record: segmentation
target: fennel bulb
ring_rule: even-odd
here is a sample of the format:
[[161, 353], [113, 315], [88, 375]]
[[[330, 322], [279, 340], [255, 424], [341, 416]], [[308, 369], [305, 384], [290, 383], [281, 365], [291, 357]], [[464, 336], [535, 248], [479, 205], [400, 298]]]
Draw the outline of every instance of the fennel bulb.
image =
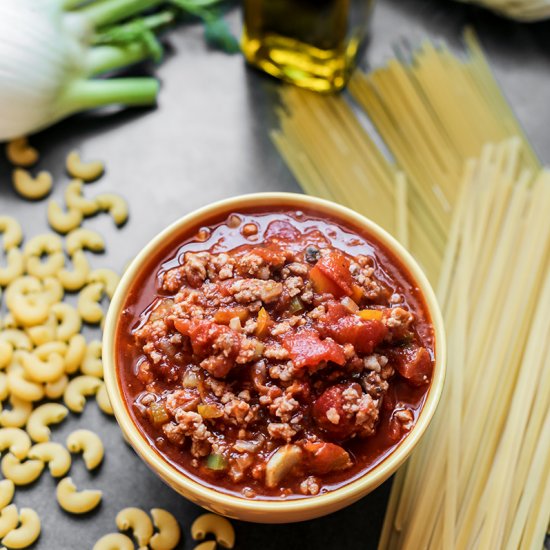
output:
[[136, 62], [149, 56], [149, 51], [143, 41], [121, 45], [92, 46], [93, 37], [99, 26], [113, 24], [161, 2], [157, 0], [98, 0], [84, 3], [77, 0], [0, 0], [0, 140], [6, 140], [36, 132], [63, 118], [80, 111], [106, 105], [149, 105], [155, 102], [159, 84], [155, 78], [132, 78], [92, 79], [94, 75]]

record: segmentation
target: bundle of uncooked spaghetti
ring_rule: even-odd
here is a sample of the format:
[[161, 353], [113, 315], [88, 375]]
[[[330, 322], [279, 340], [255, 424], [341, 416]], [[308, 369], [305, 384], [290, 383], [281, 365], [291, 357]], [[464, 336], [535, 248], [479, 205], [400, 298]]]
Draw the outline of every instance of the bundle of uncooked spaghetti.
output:
[[[447, 238], [452, 211], [460, 189], [464, 160], [478, 155], [485, 142], [497, 143], [509, 137], [519, 136], [523, 144], [522, 160], [534, 170], [539, 163], [510, 108], [503, 96], [472, 33], [466, 32], [468, 51], [464, 59], [455, 56], [443, 45], [437, 48], [427, 40], [419, 49], [400, 53], [399, 58], [411, 58], [409, 64], [394, 58], [387, 65], [368, 74], [357, 72], [348, 87], [352, 96], [368, 116], [380, 137], [368, 131], [351, 103], [342, 97], [324, 97], [290, 87], [283, 87], [281, 94], [283, 106], [279, 111], [280, 129], [272, 131], [272, 138], [306, 192], [345, 204], [370, 217], [401, 239], [410, 249], [433, 283], [437, 281]], [[380, 136], [395, 159], [396, 165], [385, 158]]]
[[[271, 133], [275, 143], [305, 191], [347, 204], [380, 223], [408, 245], [435, 284], [446, 319], [450, 351], [448, 382], [438, 411], [426, 435], [406, 466], [397, 472], [379, 548], [461, 548], [541, 548], [550, 516], [550, 324], [546, 310], [550, 301], [550, 218], [546, 213], [550, 199], [550, 175], [544, 171], [501, 92], [472, 33], [466, 33], [467, 55], [461, 59], [442, 46], [427, 42], [368, 74], [357, 73], [348, 88], [360, 111], [347, 97], [329, 98], [290, 88], [282, 88], [281, 128]], [[395, 162], [386, 160], [386, 148]]]
[[436, 417], [405, 468], [397, 472], [379, 549], [504, 548], [508, 550], [542, 548], [550, 511], [550, 322], [547, 311], [550, 300], [550, 220], [547, 211], [550, 200], [550, 173], [544, 171], [532, 172], [518, 161], [519, 141], [513, 140], [496, 147], [486, 146], [480, 159], [467, 165], [464, 188], [455, 212], [439, 292], [439, 299], [444, 311], [449, 345], [448, 380]]

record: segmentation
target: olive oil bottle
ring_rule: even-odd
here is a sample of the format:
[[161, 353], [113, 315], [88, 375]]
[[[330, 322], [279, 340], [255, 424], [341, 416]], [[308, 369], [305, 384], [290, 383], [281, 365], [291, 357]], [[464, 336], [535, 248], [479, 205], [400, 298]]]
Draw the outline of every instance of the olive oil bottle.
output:
[[249, 63], [274, 76], [315, 91], [328, 92], [340, 90], [346, 85], [366, 39], [368, 22], [373, 0], [244, 0], [244, 31], [242, 43], [244, 54]]

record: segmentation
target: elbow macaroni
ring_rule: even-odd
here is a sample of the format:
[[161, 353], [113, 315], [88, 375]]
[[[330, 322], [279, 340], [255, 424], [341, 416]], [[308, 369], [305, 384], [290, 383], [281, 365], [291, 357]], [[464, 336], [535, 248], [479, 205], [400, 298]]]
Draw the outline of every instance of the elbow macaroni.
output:
[[26, 458], [31, 447], [31, 441], [29, 436], [23, 429], [11, 427], [0, 428], [0, 453], [7, 449], [17, 458], [21, 460]]
[[18, 248], [15, 247], [8, 250], [6, 254], [6, 266], [0, 269], [0, 286], [6, 286], [13, 282], [16, 278], [21, 276], [24, 272], [24, 256]]
[[102, 462], [104, 454], [104, 449], [102, 441], [97, 434], [89, 430], [84, 429], [80, 429], [71, 433], [66, 440], [67, 447], [71, 453], [77, 453], [82, 451], [85, 464], [88, 470], [92, 470], [98, 467]]
[[172, 514], [165, 510], [159, 508], [155, 508], [150, 511], [154, 524], [158, 530], [151, 539], [149, 545], [152, 550], [170, 550], [176, 547], [181, 537], [181, 531], [178, 522]]
[[0, 232], [3, 236], [3, 249], [7, 251], [15, 247], [19, 246], [23, 238], [23, 234], [21, 226], [15, 218], [3, 215], [0, 218]]
[[[72, 262], [72, 268], [66, 269], [62, 238], [52, 232], [31, 238], [20, 250], [23, 235], [20, 224], [12, 217], [0, 215], [0, 234], [6, 258], [0, 270], [0, 295], [5, 290], [7, 312], [0, 320], [0, 370], [0, 402], [0, 451], [10, 451], [1, 459], [0, 468], [5, 479], [0, 481], [0, 540], [9, 548], [22, 548], [32, 544], [40, 535], [40, 517], [30, 508], [17, 509], [11, 502], [16, 485], [29, 485], [40, 476], [47, 463], [53, 477], [65, 477], [71, 466], [71, 453], [81, 452], [87, 469], [91, 471], [100, 465], [104, 457], [103, 443], [96, 433], [83, 429], [75, 430], [66, 439], [66, 448], [50, 439], [50, 424], [61, 422], [70, 411], [83, 412], [87, 397], [95, 394], [98, 405], [105, 414], [114, 414], [103, 380], [102, 347], [99, 339], [88, 343], [80, 332], [83, 321], [93, 324], [100, 323], [104, 316], [101, 300], [105, 297], [112, 298], [120, 278], [114, 271], [104, 268], [92, 270], [84, 249], [99, 253], [105, 249], [104, 239], [97, 232], [79, 227], [84, 218], [101, 210], [108, 211], [117, 225], [125, 223], [128, 217], [127, 201], [115, 194], [103, 193], [92, 199], [84, 197], [82, 180], [72, 180], [65, 190], [65, 205], [50, 199], [47, 208], [47, 219], [54, 230], [65, 235], [65, 245]], [[151, 509], [152, 521], [142, 509], [129, 507], [119, 512], [115, 520], [120, 529], [131, 530], [138, 545], [156, 550], [173, 549], [180, 539], [180, 527], [173, 515], [162, 509]], [[90, 512], [101, 502], [103, 492], [96, 490], [78, 491], [69, 476], [58, 481], [56, 493], [59, 504], [66, 511], [77, 514]], [[28, 198], [41, 198], [51, 191], [52, 176], [42, 171], [35, 177], [25, 170], [17, 169], [12, 176], [19, 193]], [[74, 176], [90, 181], [103, 173], [103, 163], [84, 163], [74, 151], [67, 159], [67, 170]], [[11, 161], [21, 166], [29, 166], [37, 160], [38, 153], [23, 139], [12, 141], [6, 148]], [[119, 533], [101, 537], [93, 550], [131, 550], [135, 546], [129, 537]], [[81, 291], [75, 307], [63, 302], [65, 291]], [[45, 398], [53, 399], [63, 398], [66, 405], [48, 402], [33, 409], [33, 403]], [[8, 399], [12, 407], [2, 410], [1, 402]], [[69, 376], [79, 371], [83, 373], [70, 380]]]
[[29, 451], [28, 455], [30, 459], [37, 459], [45, 463], [48, 463], [50, 472], [53, 477], [61, 477], [67, 473], [71, 466], [71, 457], [68, 451], [63, 446], [58, 443], [50, 442], [36, 443]]
[[191, 529], [192, 538], [195, 540], [203, 540], [209, 533], [214, 535], [218, 544], [223, 547], [229, 549], [233, 548], [235, 541], [235, 534], [233, 526], [227, 519], [215, 514], [208, 513], [200, 516], [193, 522]]
[[10, 548], [26, 548], [35, 542], [39, 536], [41, 531], [41, 524], [38, 514], [30, 508], [22, 508], [19, 517], [20, 526], [6, 534], [1, 542], [6, 546]]
[[[26, 268], [28, 273], [38, 278], [45, 278], [51, 276], [56, 275], [64, 265], [65, 259], [63, 252], [61, 239], [53, 233], [45, 233], [37, 236], [28, 241], [24, 248], [24, 255], [26, 262]], [[43, 261], [41, 257], [46, 255], [47, 259]]]
[[37, 150], [29, 144], [26, 137], [19, 137], [21, 138], [16, 138], [7, 143], [6, 148], [6, 155], [9, 161], [14, 165], [20, 167], [29, 167], [35, 164], [39, 158], [39, 154]]
[[105, 383], [102, 383], [96, 395], [96, 401], [101, 411], [109, 415], [114, 415], [114, 412], [107, 391]]
[[[2, 401], [6, 400], [9, 396], [9, 388], [7, 382], [7, 376], [4, 372], [0, 372], [0, 401]], [[1, 404], [0, 406], [0, 411], [1, 409]]]
[[66, 511], [75, 514], [81, 514], [89, 512], [95, 508], [100, 503], [102, 496], [102, 492], [98, 490], [84, 490], [79, 492], [69, 476], [63, 479], [58, 483], [56, 493], [58, 504]]
[[68, 210], [64, 211], [57, 201], [51, 199], [48, 204], [47, 217], [50, 226], [58, 233], [65, 234], [79, 227], [83, 220], [83, 213], [78, 209], [68, 207]]
[[58, 278], [64, 288], [69, 291], [77, 291], [83, 288], [87, 282], [90, 271], [89, 263], [83, 251], [81, 250], [75, 250], [71, 256], [71, 260], [73, 267], [72, 271], [64, 268], [59, 271]]
[[116, 525], [120, 531], [124, 531], [131, 530], [135, 539], [140, 547], [146, 547], [154, 533], [154, 529], [153, 524], [147, 513], [139, 508], [133, 507], [129, 507], [120, 511], [116, 517]]
[[56, 275], [55, 277], [46, 277], [42, 280], [43, 286], [42, 295], [49, 305], [53, 305], [58, 302], [62, 300], [64, 296], [64, 290], [62, 285]]
[[100, 210], [108, 211], [117, 226], [123, 225], [128, 220], [128, 206], [126, 201], [121, 196], [111, 193], [96, 196], [95, 200]]
[[[0, 481], [0, 511], [9, 505], [13, 498], [15, 490], [15, 486], [13, 481], [6, 479]], [[0, 533], [0, 537], [2, 536]]]
[[103, 378], [102, 348], [102, 343], [98, 340], [94, 340], [89, 342], [85, 353], [81, 368], [82, 373], [86, 375], [94, 376], [98, 378]]
[[0, 537], [3, 537], [9, 532], [16, 528], [18, 524], [18, 512], [15, 504], [11, 504], [3, 508], [0, 512]]
[[86, 199], [83, 195], [83, 181], [79, 179], [73, 179], [68, 185], [65, 192], [65, 202], [70, 209], [76, 209], [80, 211], [84, 217], [90, 216], [96, 213], [98, 209], [98, 206], [95, 200]]
[[79, 333], [82, 325], [82, 321], [78, 312], [75, 308], [68, 304], [62, 302], [54, 304], [51, 308], [51, 310], [58, 322], [56, 333], [58, 339], [62, 341], [67, 342], [71, 340], [71, 338]]
[[104, 173], [104, 164], [99, 161], [83, 162], [80, 157], [78, 151], [74, 150], [69, 153], [66, 159], [66, 167], [67, 171], [71, 177], [80, 179], [84, 181], [89, 182], [97, 179]]
[[132, 540], [127, 536], [120, 533], [110, 533], [100, 538], [94, 545], [93, 550], [134, 550], [134, 544]]
[[2, 369], [9, 365], [12, 360], [13, 356], [13, 345], [9, 342], [4, 340], [0, 340], [0, 369]]
[[66, 237], [66, 244], [67, 252], [72, 257], [75, 251], [85, 249], [95, 252], [102, 252], [105, 248], [105, 244], [103, 238], [96, 232], [89, 229], [79, 228], [70, 232]]
[[43, 294], [44, 287], [40, 280], [33, 276], [23, 276], [14, 280], [8, 287], [6, 291], [6, 304], [17, 322], [27, 327], [43, 324], [48, 319], [49, 311], [49, 305]]
[[53, 182], [51, 174], [46, 171], [40, 171], [34, 179], [29, 172], [21, 168], [16, 168], [13, 172], [12, 179], [14, 188], [18, 194], [24, 198], [31, 200], [38, 200], [43, 198], [50, 193]]
[[14, 484], [19, 486], [31, 484], [33, 482], [40, 476], [44, 467], [44, 463], [39, 460], [28, 460], [22, 462], [10, 452], [3, 457], [1, 464], [1, 469], [5, 478], [11, 480]]
[[30, 381], [25, 378], [23, 368], [17, 363], [12, 363], [7, 375], [7, 382], [9, 390], [12, 396], [18, 397], [19, 399], [32, 402], [41, 400], [44, 396], [44, 389], [41, 384]]
[[44, 386], [45, 396], [50, 399], [58, 399], [62, 397], [64, 393], [69, 382], [68, 376], [64, 375], [58, 380], [50, 383], [46, 383]]
[[51, 431], [48, 426], [51, 424], [57, 424], [63, 421], [66, 417], [68, 413], [68, 409], [64, 406], [58, 403], [46, 403], [36, 408], [30, 415], [27, 424], [27, 432], [34, 441], [39, 442], [49, 442]]
[[67, 351], [65, 355], [65, 372], [68, 374], [73, 374], [79, 369], [84, 359], [86, 352], [87, 345], [84, 336], [80, 334], [76, 334], [70, 339]]
[[105, 268], [101, 268], [93, 271], [89, 274], [88, 282], [98, 282], [103, 284], [106, 294], [111, 300], [120, 281], [120, 277], [117, 273], [112, 270]]
[[96, 393], [102, 383], [101, 380], [95, 377], [86, 375], [81, 375], [71, 380], [66, 389], [64, 395], [64, 402], [69, 409], [74, 412], [82, 412], [86, 403], [85, 396], [92, 395]]
[[11, 406], [11, 410], [4, 409], [0, 413], [0, 425], [4, 427], [24, 427], [32, 411], [32, 404], [13, 395], [10, 395], [9, 400]]
[[63, 358], [59, 353], [52, 353], [48, 356], [47, 360], [43, 360], [37, 356], [36, 352], [33, 353], [23, 352], [21, 356], [21, 364], [26, 377], [31, 381], [39, 384], [57, 381], [65, 372], [65, 366]]
[[56, 339], [57, 325], [57, 320], [51, 311], [46, 321], [42, 324], [26, 328], [26, 332], [31, 340], [32, 344], [36, 346], [40, 346], [44, 344], [52, 342]]
[[22, 350], [29, 351], [33, 348], [29, 336], [22, 331], [18, 329], [12, 329], [14, 328], [0, 331], [0, 341], [8, 342], [14, 349], [18, 350]]
[[99, 324], [103, 318], [103, 310], [100, 304], [103, 295], [104, 287], [103, 283], [95, 282], [97, 283], [90, 283], [81, 290], [78, 297], [78, 303], [77, 307], [80, 315], [85, 322], [92, 324]]
[[52, 354], [56, 354], [63, 357], [67, 353], [68, 345], [64, 342], [57, 340], [53, 341], [47, 342], [36, 347], [32, 353], [38, 358], [43, 361], [48, 359]]

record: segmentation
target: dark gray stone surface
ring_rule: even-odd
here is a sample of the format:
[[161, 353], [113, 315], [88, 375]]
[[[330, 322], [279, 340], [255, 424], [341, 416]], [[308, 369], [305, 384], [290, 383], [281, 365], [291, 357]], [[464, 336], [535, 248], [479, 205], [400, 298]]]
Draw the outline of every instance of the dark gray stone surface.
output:
[[[153, 235], [180, 216], [211, 201], [237, 194], [268, 190], [299, 191], [298, 186], [272, 146], [267, 133], [272, 122], [277, 82], [245, 67], [241, 58], [206, 49], [199, 25], [173, 30], [166, 39], [170, 51], [156, 72], [163, 84], [157, 109], [121, 113], [106, 117], [81, 116], [58, 125], [33, 139], [43, 155], [39, 166], [52, 171], [56, 182], [53, 197], [61, 198], [68, 179], [63, 171], [65, 154], [77, 147], [86, 159], [101, 158], [107, 163], [107, 175], [85, 189], [89, 195], [113, 189], [127, 198], [131, 206], [131, 219], [123, 229], [116, 230], [110, 218], [102, 215], [84, 224], [105, 234], [108, 244], [108, 253], [91, 258], [95, 265], [121, 269]], [[500, 82], [542, 159], [550, 162], [550, 108], [550, 25], [521, 25], [502, 20], [479, 9], [443, 0], [381, 0], [375, 9], [371, 41], [364, 64], [382, 63], [391, 53], [391, 43], [404, 37], [441, 36], [457, 47], [463, 25], [472, 24], [479, 35]], [[47, 472], [31, 487], [17, 490], [16, 504], [33, 506], [42, 518], [43, 532], [35, 548], [63, 550], [91, 548], [100, 535], [116, 530], [114, 519], [117, 511], [126, 506], [165, 507], [177, 515], [185, 534], [181, 549], [195, 547], [187, 529], [201, 510], [178, 496], [157, 479], [124, 443], [114, 420], [101, 414], [92, 400], [80, 419], [73, 415], [54, 431], [53, 440], [63, 442], [67, 433], [82, 425], [98, 431], [106, 446], [106, 460], [98, 472], [90, 475], [76, 458], [71, 473], [78, 487], [96, 487], [105, 491], [102, 505], [93, 513], [84, 517], [69, 516], [58, 509], [53, 492], [56, 485]], [[347, 510], [316, 521], [276, 526], [236, 523], [238, 549], [375, 549], [390, 485], [390, 481]], [[12, 213], [24, 222], [27, 237], [46, 230], [45, 202], [30, 203], [20, 200], [11, 189], [8, 165], [0, 159], [0, 214]], [[240, 15], [234, 11], [230, 20], [236, 31], [240, 27]]]

